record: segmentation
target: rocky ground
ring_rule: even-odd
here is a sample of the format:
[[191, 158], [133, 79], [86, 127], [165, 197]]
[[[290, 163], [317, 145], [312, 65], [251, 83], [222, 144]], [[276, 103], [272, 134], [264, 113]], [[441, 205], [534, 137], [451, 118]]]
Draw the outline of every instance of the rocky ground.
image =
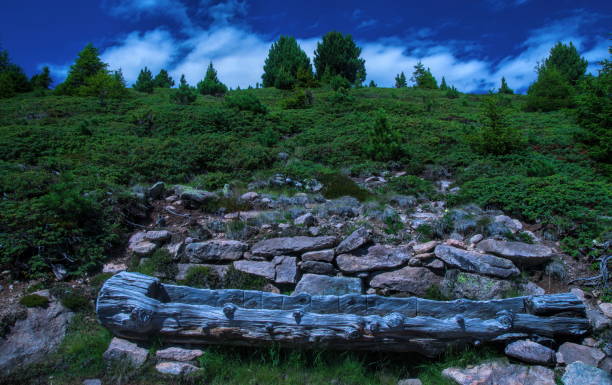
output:
[[[360, 293], [399, 296], [416, 296], [442, 300], [462, 298], [481, 300], [572, 291], [585, 302], [594, 334], [583, 340], [555, 345], [549, 341], [516, 340], [505, 347], [505, 353], [512, 360], [489, 362], [474, 367], [446, 369], [443, 375], [459, 384], [555, 384], [555, 374], [561, 375], [563, 384], [612, 384], [612, 343], [611, 339], [612, 306], [598, 289], [584, 291], [570, 282], [576, 278], [594, 275], [586, 266], [561, 252], [557, 243], [548, 240], [537, 224], [528, 224], [506, 216], [503, 212], [471, 206], [448, 209], [444, 201], [428, 201], [409, 196], [389, 196], [384, 199], [361, 202], [351, 196], [330, 200], [317, 193], [318, 183], [310, 181], [299, 184], [306, 191], [290, 196], [267, 193], [255, 189], [239, 194], [227, 188], [222, 192], [213, 193], [184, 186], [168, 186], [160, 182], [140, 192], [142, 201], [140, 218], [128, 240], [125, 251], [104, 266], [105, 273], [135, 270], [152, 274], [166, 281], [211, 288], [233, 287], [248, 278], [248, 288], [281, 293], [335, 294]], [[35, 361], [61, 341], [71, 314], [47, 292], [38, 293], [51, 299], [46, 309], [25, 308], [17, 303], [27, 285], [13, 283], [2, 289], [4, 337], [0, 342], [0, 368], [5, 371], [17, 365]], [[197, 370], [196, 358], [203, 352], [177, 347], [156, 351], [157, 369], [161, 374], [184, 375]], [[126, 358], [136, 367], [147, 361], [147, 351], [131, 342], [115, 338], [104, 355], [106, 359]], [[366, 188], [386, 183], [385, 178], [376, 177], [358, 181]], [[441, 192], [451, 193], [449, 180], [438, 183]], [[420, 380], [406, 379], [401, 384], [418, 384]], [[73, 286], [86, 285], [87, 281], [74, 281]], [[277, 183], [296, 183], [278, 178]]]

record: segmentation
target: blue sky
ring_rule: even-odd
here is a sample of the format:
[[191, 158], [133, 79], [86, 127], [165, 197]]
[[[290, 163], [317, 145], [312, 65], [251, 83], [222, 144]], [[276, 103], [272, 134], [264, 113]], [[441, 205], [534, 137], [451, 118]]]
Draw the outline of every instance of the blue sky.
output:
[[556, 41], [573, 42], [590, 62], [589, 71], [597, 71], [597, 61], [607, 58], [612, 21], [612, 1], [546, 0], [463, 0], [396, 1], [246, 0], [103, 0], [98, 2], [78, 0], [3, 0], [0, 10], [0, 46], [8, 50], [13, 60], [31, 75], [44, 65], [49, 66], [55, 79], [61, 80], [80, 49], [90, 41], [99, 48], [105, 61], [114, 69], [121, 68], [129, 84], [134, 81], [140, 69], [146, 65], [154, 71], [165, 68], [177, 79], [183, 72], [190, 83], [195, 83], [202, 78], [209, 61], [213, 61], [221, 80], [232, 87], [253, 85], [261, 79], [262, 67], [270, 44], [282, 34], [295, 36], [311, 57], [321, 36], [332, 29], [352, 34], [363, 50], [368, 78], [383, 86], [392, 86], [394, 75], [402, 71], [409, 74], [419, 59], [439, 78], [444, 77], [463, 92], [484, 92], [498, 85], [504, 75], [512, 88], [524, 91], [535, 78], [534, 66], [546, 56]]

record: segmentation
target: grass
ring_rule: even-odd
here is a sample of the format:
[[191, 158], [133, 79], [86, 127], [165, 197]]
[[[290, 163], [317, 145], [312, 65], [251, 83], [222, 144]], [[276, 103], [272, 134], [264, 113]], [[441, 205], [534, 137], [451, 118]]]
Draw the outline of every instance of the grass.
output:
[[49, 304], [49, 300], [47, 297], [35, 294], [30, 294], [25, 296], [20, 299], [19, 303], [25, 306], [30, 308], [37, 307], [47, 308]]

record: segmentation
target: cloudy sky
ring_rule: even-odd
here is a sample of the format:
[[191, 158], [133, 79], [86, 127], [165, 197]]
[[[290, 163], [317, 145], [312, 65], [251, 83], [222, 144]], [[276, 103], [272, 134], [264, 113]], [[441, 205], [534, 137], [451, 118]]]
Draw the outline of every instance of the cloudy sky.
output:
[[590, 62], [589, 71], [596, 72], [598, 61], [607, 57], [612, 21], [612, 0], [431, 0], [427, 1], [395, 0], [308, 0], [103, 0], [99, 1], [67, 0], [3, 0], [0, 9], [0, 47], [8, 50], [13, 60], [31, 75], [44, 65], [49, 66], [55, 79], [61, 80], [80, 49], [90, 42], [100, 49], [103, 58], [114, 69], [121, 68], [130, 85], [145, 65], [156, 72], [165, 67], [176, 79], [183, 73], [192, 85], [203, 77], [208, 62], [212, 60], [222, 81], [232, 87], [254, 85], [261, 80], [262, 66], [271, 43], [281, 35], [293, 35], [311, 57], [317, 42], [324, 33], [334, 30], [352, 34], [363, 50], [361, 55], [366, 59], [367, 81], [373, 80], [381, 86], [392, 86], [394, 75], [402, 71], [410, 74], [415, 63], [420, 59], [439, 80], [444, 75], [448, 83], [465, 92], [484, 92], [497, 86], [504, 75], [511, 87], [523, 92], [535, 77], [534, 66], [545, 57], [555, 41], [573, 42]]

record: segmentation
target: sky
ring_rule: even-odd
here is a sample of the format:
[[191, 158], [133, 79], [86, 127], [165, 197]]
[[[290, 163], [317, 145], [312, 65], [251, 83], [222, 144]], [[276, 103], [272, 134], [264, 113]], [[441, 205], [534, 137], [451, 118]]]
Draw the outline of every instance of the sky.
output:
[[203, 78], [208, 63], [212, 61], [222, 81], [231, 87], [246, 87], [261, 82], [263, 64], [271, 44], [282, 35], [294, 36], [311, 59], [317, 43], [324, 34], [333, 30], [351, 34], [361, 48], [366, 63], [367, 81], [374, 80], [379, 86], [392, 87], [395, 75], [402, 71], [409, 75], [419, 60], [440, 80], [443, 75], [448, 83], [463, 92], [484, 92], [499, 87], [501, 76], [505, 77], [510, 87], [522, 93], [535, 80], [535, 64], [543, 60], [556, 42], [573, 42], [589, 63], [588, 72], [597, 73], [599, 61], [609, 57], [608, 48], [611, 44], [612, 1], [606, 0], [366, 0], [308, 0], [87, 0], [2, 0], [0, 7], [0, 48], [7, 49], [12, 59], [31, 75], [48, 65], [56, 83], [64, 79], [71, 64], [80, 50], [90, 41], [100, 50], [102, 58], [113, 69], [121, 69], [128, 83], [132, 85], [142, 67], [147, 66], [155, 73], [164, 67], [176, 80], [184, 73], [187, 81], [194, 85]]

